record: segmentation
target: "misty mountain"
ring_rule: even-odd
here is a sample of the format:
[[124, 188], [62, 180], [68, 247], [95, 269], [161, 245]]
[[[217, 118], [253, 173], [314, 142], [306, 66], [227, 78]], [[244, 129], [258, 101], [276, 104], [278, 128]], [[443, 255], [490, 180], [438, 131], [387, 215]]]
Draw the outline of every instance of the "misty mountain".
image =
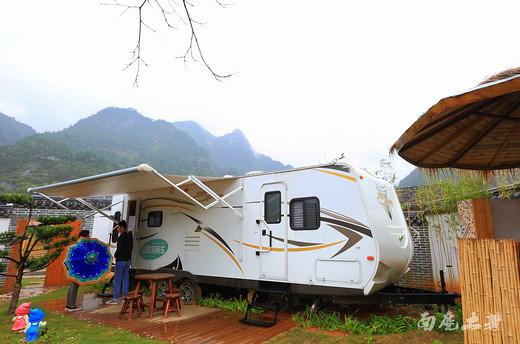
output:
[[126, 166], [134, 166], [146, 162], [161, 172], [171, 174], [192, 174], [213, 176], [218, 174], [219, 170], [212, 161], [208, 153], [202, 148], [188, 135], [176, 129], [174, 125], [162, 120], [153, 120], [143, 116], [134, 109], [111, 108], [104, 109], [93, 115], [79, 121], [75, 125], [55, 134], [62, 140], [67, 142], [72, 148], [93, 151], [109, 161]]
[[[79, 121], [68, 128], [58, 132], [30, 135], [9, 145], [0, 146], [0, 192], [23, 192], [30, 187], [63, 181], [125, 168], [144, 163], [148, 163], [162, 173], [183, 175], [190, 174], [205, 176], [220, 176], [226, 174], [243, 174], [251, 170], [272, 171], [290, 167], [282, 164], [254, 151], [240, 129], [220, 137], [215, 137], [194, 122], [179, 122], [175, 124], [160, 120], [155, 120], [145, 117], [135, 110], [110, 107]], [[7, 136], [0, 134], [0, 141]]]
[[17, 120], [2, 113], [0, 113], [0, 145], [6, 145], [13, 144], [17, 141], [27, 136], [36, 134], [35, 130], [29, 126], [21, 123], [17, 121]]
[[416, 186], [423, 185], [426, 181], [423, 174], [418, 168], [414, 168], [407, 176], [400, 181], [397, 187], [398, 188], [412, 187]]
[[195, 122], [191, 121], [184, 121], [182, 122], [174, 122], [175, 127], [184, 132], [194, 139], [198, 145], [205, 149], [209, 153], [211, 158], [216, 164], [237, 170], [241, 174], [251, 171], [263, 170], [264, 171], [274, 171], [292, 168], [292, 166], [283, 164], [255, 151], [241, 130], [237, 129], [231, 133], [218, 137], [214, 136]]

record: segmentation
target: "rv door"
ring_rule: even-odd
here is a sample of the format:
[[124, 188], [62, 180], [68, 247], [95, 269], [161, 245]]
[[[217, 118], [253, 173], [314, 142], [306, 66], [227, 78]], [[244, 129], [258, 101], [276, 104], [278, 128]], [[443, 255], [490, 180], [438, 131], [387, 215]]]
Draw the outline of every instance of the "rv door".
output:
[[138, 251], [135, 246], [135, 241], [138, 237], [139, 225], [139, 216], [140, 201], [135, 199], [127, 200], [126, 207], [126, 213], [127, 231], [132, 233], [134, 240], [134, 248], [132, 252], [132, 266], [135, 266], [135, 262], [136, 262], [135, 258]]
[[260, 251], [260, 279], [287, 280], [288, 250], [287, 237], [288, 231], [287, 226], [288, 222], [287, 215], [287, 202], [286, 198], [287, 192], [287, 187], [285, 183], [281, 182], [262, 184], [261, 191], [262, 206], [260, 210], [261, 214], [260, 218], [257, 222], [260, 227], [259, 233]]
[[128, 232], [134, 232], [138, 228], [137, 217], [136, 218], [138, 205], [138, 200], [132, 199], [133, 200], [128, 200], [127, 207], [127, 217], [126, 219], [128, 228], [127, 229]]

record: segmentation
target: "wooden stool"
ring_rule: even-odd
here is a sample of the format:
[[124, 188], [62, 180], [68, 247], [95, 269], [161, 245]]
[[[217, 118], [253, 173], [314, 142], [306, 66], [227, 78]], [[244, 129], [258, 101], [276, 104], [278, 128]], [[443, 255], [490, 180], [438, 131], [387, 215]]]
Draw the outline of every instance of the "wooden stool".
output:
[[124, 303], [120, 313], [119, 316], [120, 320], [122, 318], [123, 314], [128, 313], [129, 315], [128, 319], [131, 320], [133, 315], [138, 315], [140, 318], [141, 316], [142, 311], [144, 311], [144, 305], [142, 297], [142, 295], [138, 294], [137, 295], [131, 294], [130, 294], [124, 297]]
[[164, 318], [167, 318], [167, 315], [169, 311], [177, 311], [178, 317], [180, 317], [181, 316], [180, 311], [180, 298], [181, 294], [179, 293], [173, 292], [175, 293], [169, 293], [165, 294], [164, 298], [166, 299], [165, 304], [165, 309]]

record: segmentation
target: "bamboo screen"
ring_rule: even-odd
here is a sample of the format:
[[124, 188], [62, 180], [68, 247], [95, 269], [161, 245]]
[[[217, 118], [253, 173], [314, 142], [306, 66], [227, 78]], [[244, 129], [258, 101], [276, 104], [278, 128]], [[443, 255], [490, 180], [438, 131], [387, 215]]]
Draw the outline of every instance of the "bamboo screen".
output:
[[512, 239], [458, 239], [460, 262], [460, 277], [464, 324], [464, 340], [466, 344], [479, 343], [518, 343], [520, 336], [520, 300], [519, 247], [517, 242]]

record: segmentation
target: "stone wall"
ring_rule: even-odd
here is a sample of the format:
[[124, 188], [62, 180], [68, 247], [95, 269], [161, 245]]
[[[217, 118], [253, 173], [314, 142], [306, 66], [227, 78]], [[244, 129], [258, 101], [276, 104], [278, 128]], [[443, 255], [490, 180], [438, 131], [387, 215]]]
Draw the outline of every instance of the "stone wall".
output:
[[428, 230], [427, 226], [410, 227], [414, 248], [414, 253], [410, 267], [410, 271], [404, 275], [402, 279], [397, 283], [400, 286], [433, 290], [434, 288], [434, 280], [429, 238]]
[[10, 217], [12, 206], [4, 205], [0, 205], [0, 218], [5, 218]]
[[459, 224], [461, 228], [461, 238], [476, 238], [475, 221], [474, 221], [472, 201], [470, 200], [466, 200], [460, 201], [457, 204], [459, 219]]

